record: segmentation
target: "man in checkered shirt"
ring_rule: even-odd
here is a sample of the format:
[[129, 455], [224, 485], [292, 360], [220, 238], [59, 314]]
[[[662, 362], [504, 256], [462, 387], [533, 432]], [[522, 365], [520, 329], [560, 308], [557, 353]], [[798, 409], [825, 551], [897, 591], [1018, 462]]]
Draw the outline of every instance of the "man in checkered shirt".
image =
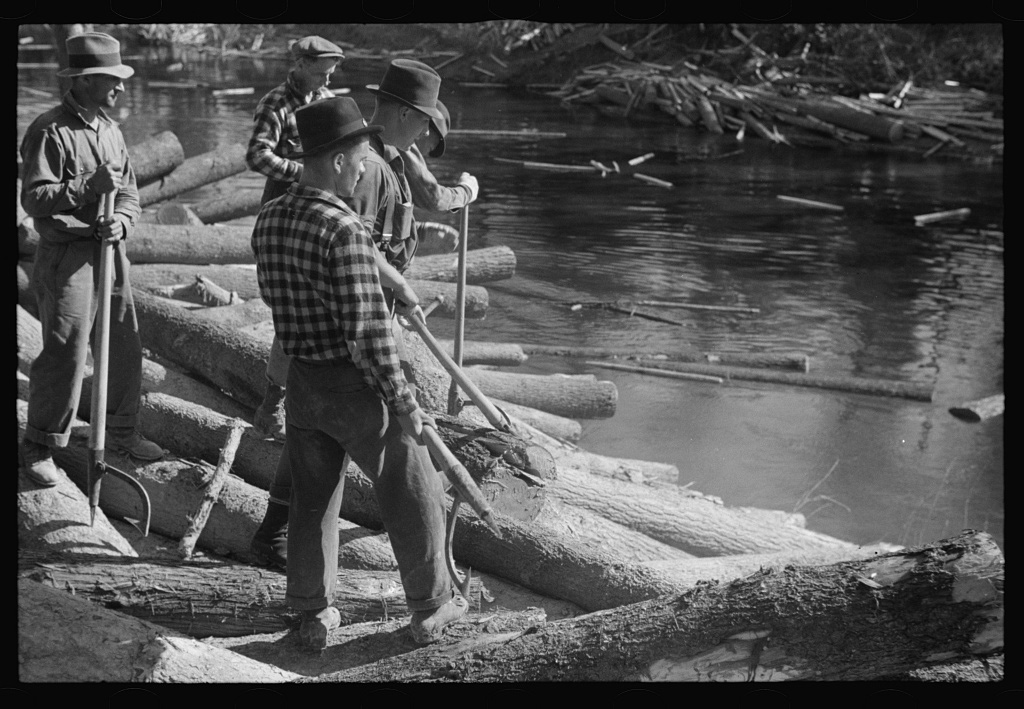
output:
[[[381, 126], [367, 126], [354, 100], [343, 96], [316, 102], [295, 112], [304, 148], [304, 174], [281, 197], [263, 205], [254, 228], [252, 242], [261, 294], [272, 310], [276, 336], [289, 357], [286, 440], [279, 465], [291, 468], [286, 602], [303, 613], [299, 640], [315, 650], [326, 646], [328, 632], [340, 624], [340, 612], [331, 605], [336, 582], [338, 543], [337, 525], [344, 484], [343, 459], [347, 453], [373, 482], [379, 507], [398, 564], [412, 618], [409, 626], [415, 641], [423, 645], [440, 639], [443, 628], [466, 613], [467, 601], [454, 591], [445, 562], [445, 506], [443, 485], [421, 440], [422, 426], [435, 426], [433, 419], [419, 407], [401, 369], [391, 321], [378, 270], [378, 251], [367, 229], [342, 198], [350, 197], [364, 168], [369, 136], [381, 132]], [[411, 315], [417, 307], [398, 304], [398, 312]]]

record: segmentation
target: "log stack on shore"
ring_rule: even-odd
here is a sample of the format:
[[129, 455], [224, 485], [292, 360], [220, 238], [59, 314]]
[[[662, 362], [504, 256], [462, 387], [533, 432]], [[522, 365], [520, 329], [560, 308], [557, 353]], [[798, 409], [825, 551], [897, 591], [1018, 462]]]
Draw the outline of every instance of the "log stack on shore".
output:
[[[578, 447], [579, 421], [615, 415], [615, 384], [592, 377], [522, 375], [512, 370], [527, 358], [522, 347], [509, 343], [467, 343], [462, 356], [471, 380], [509, 415], [512, 432], [495, 431], [472, 404], [453, 417], [445, 414], [450, 379], [416, 333], [404, 331], [422, 405], [436, 417], [445, 442], [482, 487], [502, 532], [500, 537], [463, 505], [455, 524], [453, 559], [473, 572], [470, 614], [435, 647], [417, 651], [404, 627], [409, 613], [369, 479], [354, 465], [347, 470], [339, 531], [339, 591], [335, 601], [345, 619], [322, 656], [306, 655], [295, 640], [296, 614], [284, 605], [284, 574], [252, 566], [247, 544], [262, 517], [282, 443], [260, 437], [247, 422], [262, 395], [272, 334], [268, 308], [260, 301], [246, 236], [232, 227], [140, 225], [139, 237], [129, 244], [136, 309], [146, 357], [139, 423], [142, 432], [171, 452], [165, 459], [142, 466], [112, 454], [109, 462], [138, 478], [153, 502], [152, 534], [144, 539], [130, 524], [140, 514], [137, 494], [114, 476], [103, 485], [97, 526], [84, 525], [88, 421], [76, 421], [71, 443], [55, 457], [67, 478], [53, 490], [39, 490], [22, 478], [19, 497], [19, 653], [22, 681], [219, 681], [372, 680], [435, 680], [604, 679], [708, 679], [741, 662], [756, 679], [808, 678], [867, 679], [942, 663], [969, 662], [1001, 652], [1002, 555], [984, 534], [969, 534], [908, 554], [886, 544], [867, 548], [809, 530], [801, 514], [725, 506], [719, 499], [679, 486], [679, 470], [668, 464], [596, 455]], [[20, 399], [41, 346], [41, 330], [28, 284], [34, 250], [30, 224], [22, 220], [17, 318]], [[468, 317], [481, 317], [487, 306], [486, 282], [512, 277], [516, 257], [504, 246], [469, 251]], [[234, 174], [237, 147], [152, 177], [149, 200], [165, 201], [214, 174]], [[422, 300], [445, 297], [432, 317], [452, 315], [455, 271], [451, 256], [420, 256], [409, 275]], [[198, 278], [238, 295], [240, 304], [211, 306], [170, 297]], [[926, 607], [930, 632], [910, 632], [898, 609]], [[865, 615], [874, 624], [870, 652], [857, 659]], [[92, 378], [88, 371], [78, 415], [89, 416]], [[78, 646], [80, 662], [69, 668], [57, 647]], [[812, 619], [795, 600], [813, 593], [819, 614]], [[682, 359], [726, 362], [711, 353], [692, 353]], [[27, 405], [18, 400], [18, 435], [23, 435]], [[173, 153], [170, 137], [163, 135], [151, 149]], [[217, 464], [227, 448], [233, 455], [227, 475]], [[220, 490], [211, 509], [203, 490]], [[191, 541], [188, 555], [177, 549], [183, 535]], [[500, 366], [504, 371], [470, 368], [472, 364]], [[805, 355], [794, 368], [807, 372]]]

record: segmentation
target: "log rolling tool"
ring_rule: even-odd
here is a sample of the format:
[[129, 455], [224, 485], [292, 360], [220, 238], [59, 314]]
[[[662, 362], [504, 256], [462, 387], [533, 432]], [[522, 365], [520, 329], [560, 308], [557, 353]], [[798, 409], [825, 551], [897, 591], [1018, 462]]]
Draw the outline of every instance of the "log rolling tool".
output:
[[[93, 347], [94, 371], [91, 402], [91, 421], [87, 482], [90, 510], [90, 526], [94, 525], [96, 512], [98, 508], [102, 479], [109, 472], [127, 483], [140, 495], [143, 509], [141, 532], [147, 537], [151, 518], [151, 507], [148, 493], [136, 478], [108, 464], [105, 460], [106, 408], [108, 383], [110, 316], [113, 276], [114, 243], [105, 240], [100, 242], [100, 257], [98, 265], [98, 295]], [[104, 223], [112, 221], [116, 191], [100, 197]]]

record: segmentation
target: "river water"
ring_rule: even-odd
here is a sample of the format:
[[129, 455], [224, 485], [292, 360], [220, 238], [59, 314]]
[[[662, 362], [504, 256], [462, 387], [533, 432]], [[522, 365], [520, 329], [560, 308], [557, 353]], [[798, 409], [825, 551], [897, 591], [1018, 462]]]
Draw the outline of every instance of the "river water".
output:
[[[948, 407], [1003, 391], [1004, 347], [1003, 164], [858, 154], [771, 145], [757, 138], [715, 137], [672, 125], [623, 123], [539, 94], [444, 85], [441, 94], [453, 117], [453, 128], [565, 132], [566, 138], [499, 138], [453, 133], [444, 157], [431, 162], [438, 179], [451, 185], [463, 169], [479, 177], [482, 195], [470, 210], [470, 248], [507, 244], [518, 257], [515, 278], [487, 285], [491, 301], [486, 319], [466, 321], [470, 340], [625, 348], [635, 351], [803, 352], [811, 357], [811, 373], [880, 378], [934, 385], [933, 403], [812, 388], [735, 381], [721, 385], [606, 370], [570, 358], [534, 356], [518, 371], [594, 375], [618, 386], [618, 410], [610, 419], [584, 421], [583, 448], [608, 455], [670, 463], [680, 468], [680, 483], [738, 505], [803, 512], [810, 528], [858, 543], [926, 544], [968, 528], [989, 531], [1004, 549], [1003, 416], [974, 425], [950, 416]], [[287, 63], [274, 59], [227, 58], [142, 49], [125, 61], [137, 68], [118, 109], [129, 145], [162, 130], [174, 130], [189, 157], [232, 142], [247, 142], [255, 102], [287, 73]], [[19, 53], [19, 137], [34, 116], [57, 101], [52, 52], [26, 49]], [[619, 163], [652, 151], [656, 155], [636, 169], [674, 185], [670, 190], [626, 176], [543, 172], [493, 158], [566, 164]], [[658, 300], [758, 308], [757, 314], [644, 307], [679, 326], [600, 309], [571, 309], [567, 302]], [[374, 104], [364, 85], [380, 81], [384, 63], [349, 59], [331, 86], [349, 89], [368, 117]], [[229, 190], [262, 190], [262, 180], [250, 172], [184, 195], [181, 202], [195, 202]], [[917, 228], [913, 215], [963, 207], [972, 209], [965, 221]], [[219, 88], [254, 88], [252, 95], [213, 96], [211, 90], [149, 87], [148, 81], [193, 81]], [[804, 207], [776, 199], [781, 194], [843, 205], [843, 212]], [[453, 323], [439, 319], [431, 327], [437, 337], [452, 337]], [[457, 226], [457, 216], [429, 217]]]

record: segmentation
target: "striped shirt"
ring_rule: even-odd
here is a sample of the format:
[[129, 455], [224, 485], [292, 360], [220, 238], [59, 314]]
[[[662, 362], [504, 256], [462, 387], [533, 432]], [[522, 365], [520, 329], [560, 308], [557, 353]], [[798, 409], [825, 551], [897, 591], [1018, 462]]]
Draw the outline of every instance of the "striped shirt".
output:
[[325, 361], [352, 360], [392, 412], [402, 416], [418, 407], [401, 370], [389, 311], [386, 307], [375, 262], [375, 245], [357, 215], [338, 197], [326, 191], [295, 183], [280, 197], [262, 206], [252, 234], [252, 247], [257, 263], [257, 276], [262, 298], [271, 308], [276, 334], [286, 354], [300, 359]]
[[291, 72], [286, 81], [266, 94], [258, 103], [254, 116], [254, 124], [246, 155], [246, 163], [250, 169], [275, 180], [290, 183], [298, 180], [301, 175], [302, 164], [289, 158], [302, 150], [295, 117], [295, 110], [315, 100], [332, 97], [333, 93], [326, 86], [316, 90], [310, 95], [301, 93]]

